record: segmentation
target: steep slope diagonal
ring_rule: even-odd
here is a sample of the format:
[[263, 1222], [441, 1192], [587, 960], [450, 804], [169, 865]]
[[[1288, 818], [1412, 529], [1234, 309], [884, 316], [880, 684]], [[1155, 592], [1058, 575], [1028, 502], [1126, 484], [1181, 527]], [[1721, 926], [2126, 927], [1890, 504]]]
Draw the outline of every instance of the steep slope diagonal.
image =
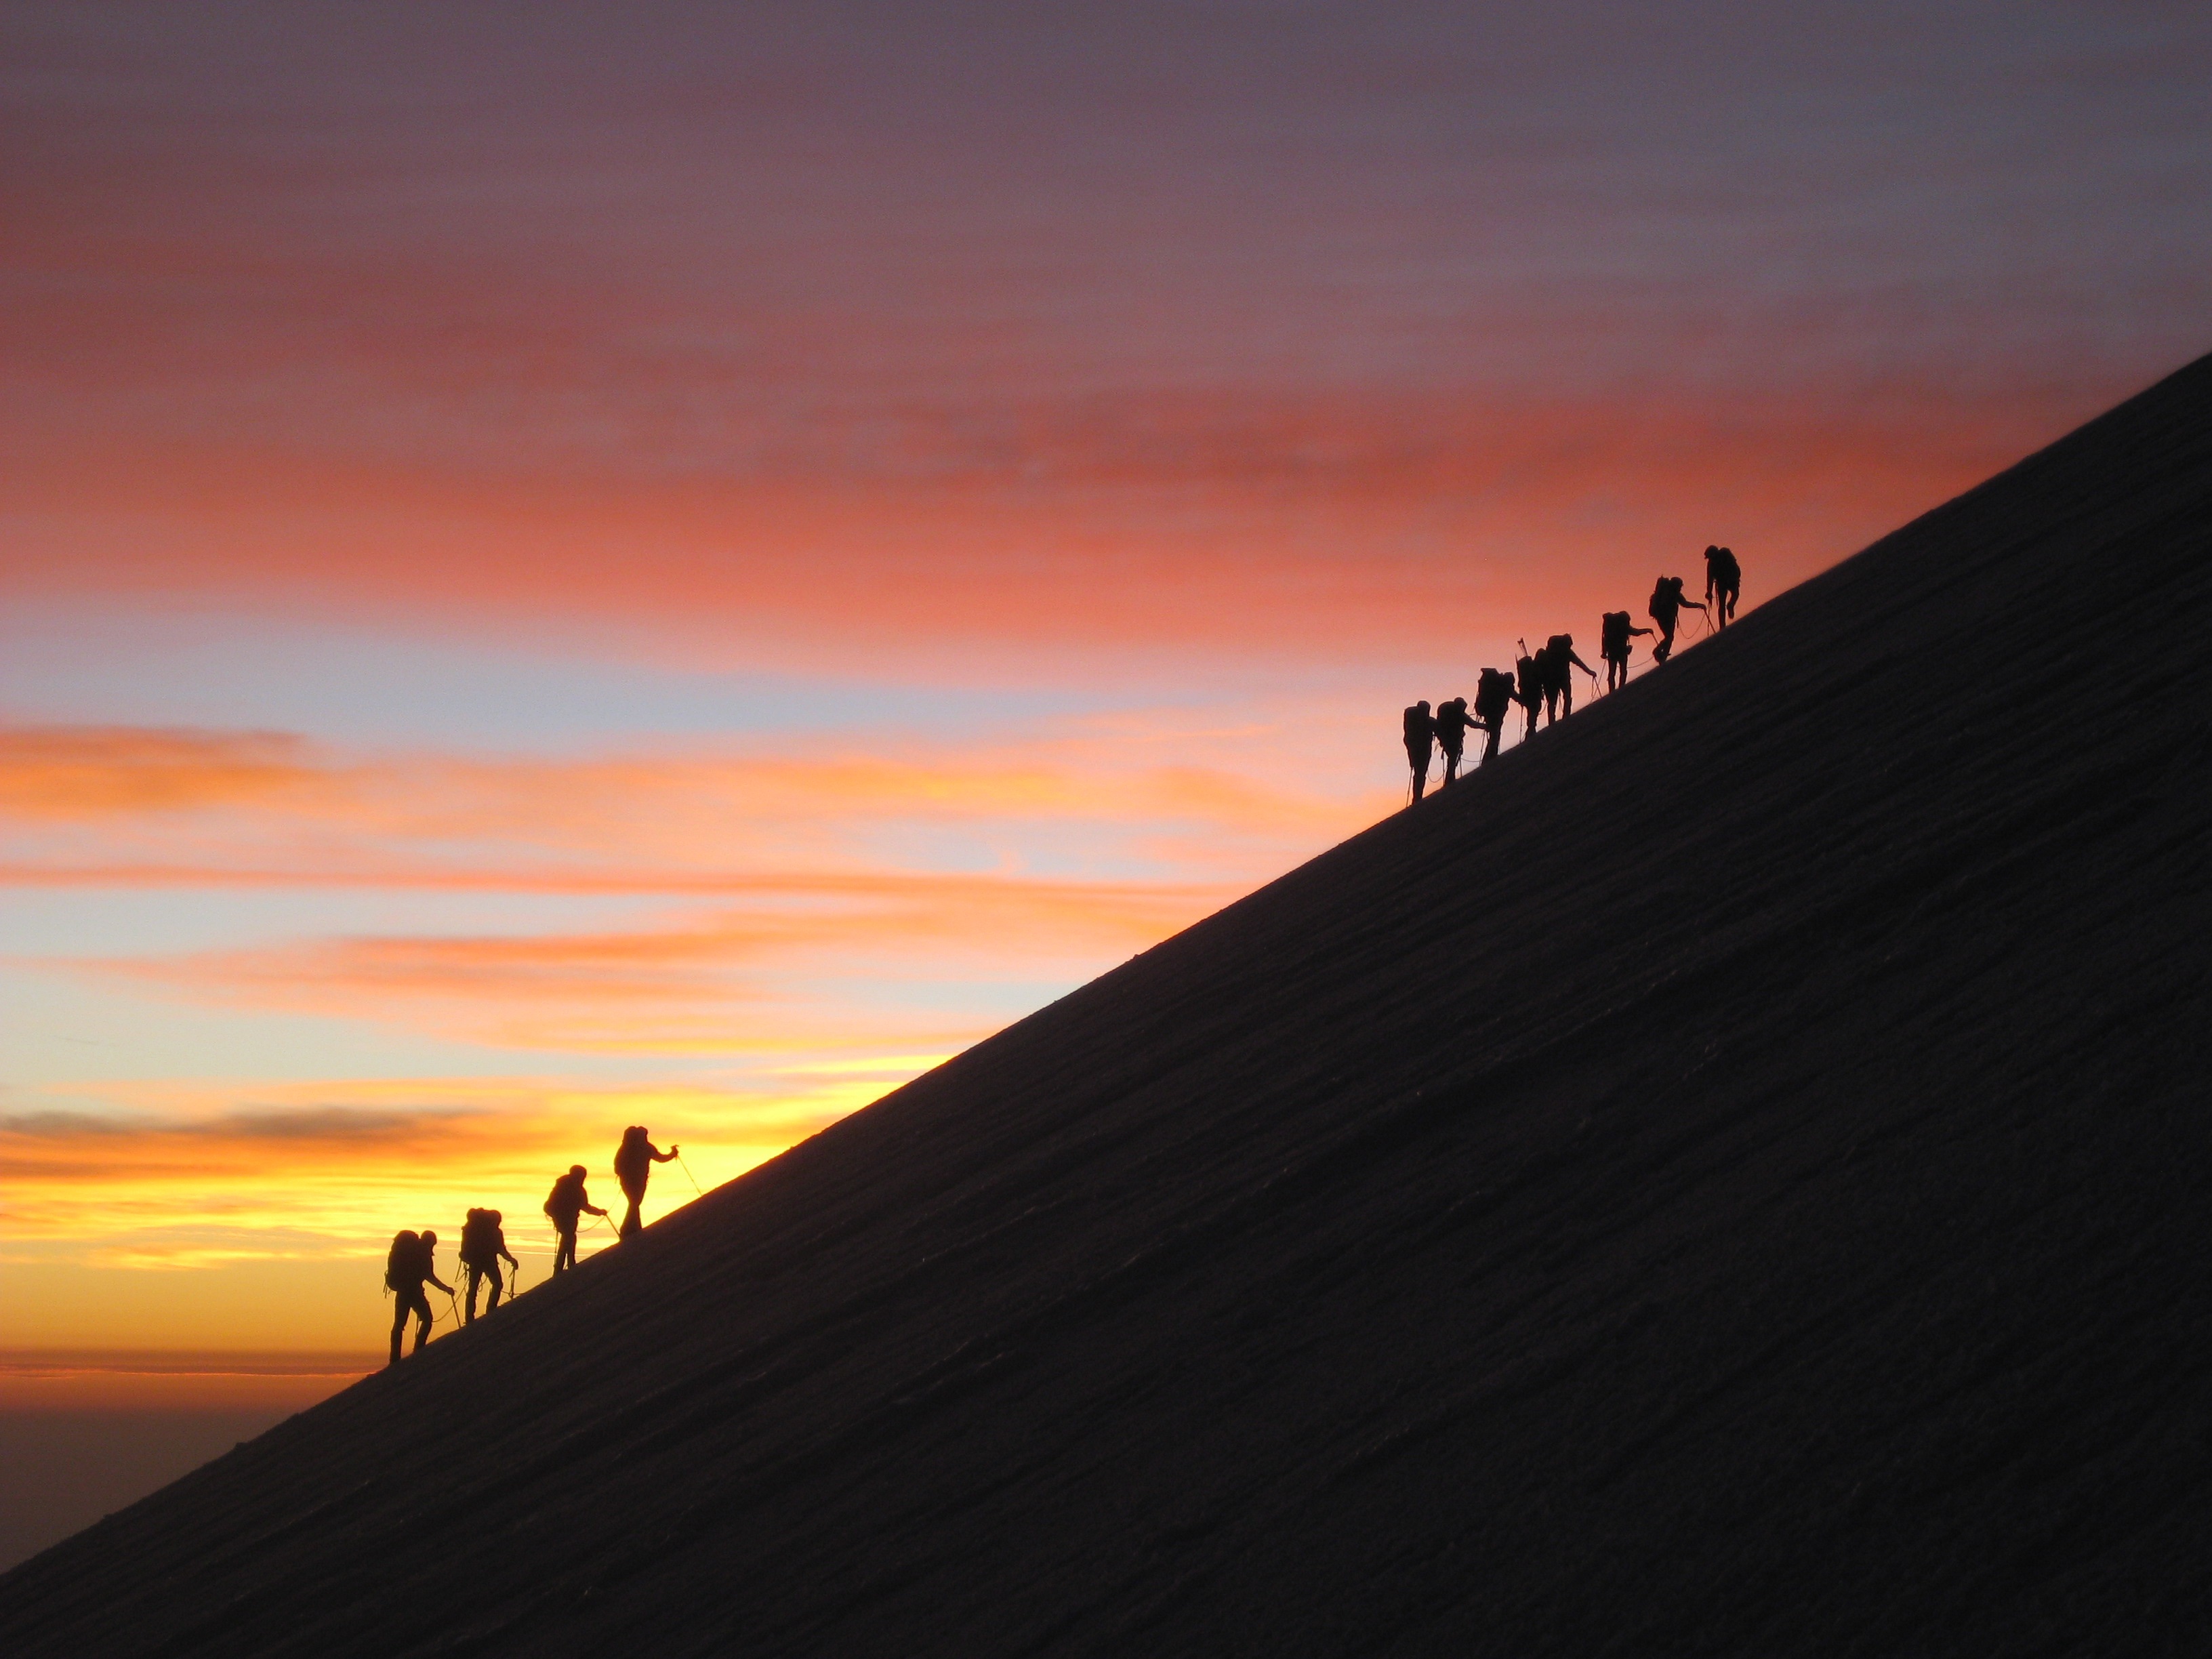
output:
[[1284, 1654], [1779, 1650], [2123, 1652], [2211, 1631], [2212, 1121], [2204, 1086], [2212, 655], [2212, 360], [2204, 360], [1451, 789], [1348, 842], [489, 1320], [297, 1419], [0, 1579], [0, 1642], [10, 1654]]

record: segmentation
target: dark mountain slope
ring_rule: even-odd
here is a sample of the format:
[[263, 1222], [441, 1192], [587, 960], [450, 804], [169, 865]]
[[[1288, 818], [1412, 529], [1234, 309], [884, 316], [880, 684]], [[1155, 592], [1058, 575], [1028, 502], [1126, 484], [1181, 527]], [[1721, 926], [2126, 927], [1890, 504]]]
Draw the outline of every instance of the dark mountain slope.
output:
[[1325, 855], [394, 1373], [376, 1376], [0, 1579], [0, 1646], [10, 1654], [1182, 1654], [2204, 1651], [2212, 1625], [2212, 1091], [2207, 1091], [2207, 774], [2212, 747], [2212, 360], [2203, 361], [1435, 799]]

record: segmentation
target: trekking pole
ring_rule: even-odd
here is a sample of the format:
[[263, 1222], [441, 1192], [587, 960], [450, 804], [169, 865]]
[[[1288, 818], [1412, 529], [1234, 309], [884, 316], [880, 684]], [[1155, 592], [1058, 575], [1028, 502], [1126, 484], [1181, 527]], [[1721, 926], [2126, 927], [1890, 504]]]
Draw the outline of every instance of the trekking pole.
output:
[[695, 1194], [703, 1197], [703, 1189], [679, 1151], [678, 1154], [678, 1162], [695, 1187]]

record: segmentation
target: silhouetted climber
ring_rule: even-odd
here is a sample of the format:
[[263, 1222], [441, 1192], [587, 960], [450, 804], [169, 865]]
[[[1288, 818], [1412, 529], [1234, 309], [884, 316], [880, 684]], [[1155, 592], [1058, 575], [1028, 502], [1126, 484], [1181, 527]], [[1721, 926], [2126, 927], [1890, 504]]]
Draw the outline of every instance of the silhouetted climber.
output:
[[647, 1188], [651, 1164], [673, 1161], [680, 1150], [674, 1143], [665, 1153], [656, 1149], [649, 1140], [647, 1129], [643, 1125], [627, 1127], [614, 1159], [614, 1170], [629, 1205], [619, 1231], [620, 1237], [628, 1238], [642, 1229], [640, 1207]]
[[1543, 666], [1539, 659], [1541, 653], [1528, 654], [1522, 641], [1523, 654], [1516, 660], [1516, 687], [1513, 701], [1521, 704], [1526, 712], [1524, 739], [1534, 735], [1539, 726], [1539, 718], [1543, 708]]
[[1707, 568], [1705, 598], [1713, 606], [1712, 615], [1717, 626], [1723, 629], [1735, 616], [1741, 582], [1741, 568], [1731, 549], [1710, 545], [1705, 551]]
[[410, 1311], [419, 1317], [413, 1350], [418, 1353], [426, 1343], [434, 1319], [423, 1289], [425, 1280], [450, 1296], [453, 1289], [435, 1277], [434, 1261], [436, 1232], [427, 1230], [419, 1236], [410, 1231], [402, 1231], [395, 1236], [387, 1257], [386, 1285], [394, 1292], [397, 1305], [390, 1340], [390, 1364], [396, 1364], [401, 1355], [402, 1335]]
[[1465, 733], [1470, 724], [1466, 698], [1455, 697], [1439, 703], [1433, 716], [1437, 743], [1445, 757], [1446, 767], [1443, 785], [1447, 786], [1457, 777], [1462, 760]]
[[1412, 775], [1412, 800], [1417, 802], [1423, 798], [1436, 735], [1435, 723], [1426, 700], [1422, 700], [1405, 710], [1403, 722], [1404, 743]]
[[1550, 637], [1538, 656], [1543, 670], [1545, 693], [1548, 709], [1556, 699], [1559, 706], [1550, 714], [1553, 723], [1572, 712], [1572, 669], [1578, 666], [1594, 677], [1595, 672], [1576, 654], [1571, 635], [1564, 634]]
[[552, 1272], [556, 1274], [576, 1265], [577, 1231], [580, 1215], [586, 1212], [605, 1218], [609, 1212], [590, 1204], [585, 1186], [587, 1172], [584, 1165], [575, 1165], [563, 1176], [557, 1179], [544, 1206], [544, 1213], [554, 1222], [558, 1240]]
[[1481, 761], [1486, 763], [1497, 756], [1504, 719], [1516, 700], [1514, 676], [1505, 671], [1486, 668], [1481, 670], [1475, 703], [1475, 724], [1487, 734]]
[[519, 1262], [507, 1249], [503, 1236], [501, 1213], [495, 1210], [473, 1208], [468, 1211], [459, 1248], [459, 1261], [468, 1271], [465, 1303], [464, 1323], [472, 1323], [476, 1315], [480, 1285], [488, 1277], [490, 1285], [486, 1312], [496, 1310], [506, 1285], [498, 1264], [502, 1258], [519, 1271]]
[[1679, 611], [1686, 606], [1704, 611], [1706, 606], [1698, 602], [1687, 600], [1683, 592], [1684, 577], [1660, 576], [1648, 605], [1648, 613], [1659, 626], [1661, 637], [1654, 650], [1655, 661], [1665, 662], [1672, 651]]
[[1627, 684], [1632, 636], [1649, 636], [1653, 629], [1632, 627], [1630, 611], [1605, 612], [1601, 618], [1601, 655], [1607, 665], [1606, 687], [1608, 693]]

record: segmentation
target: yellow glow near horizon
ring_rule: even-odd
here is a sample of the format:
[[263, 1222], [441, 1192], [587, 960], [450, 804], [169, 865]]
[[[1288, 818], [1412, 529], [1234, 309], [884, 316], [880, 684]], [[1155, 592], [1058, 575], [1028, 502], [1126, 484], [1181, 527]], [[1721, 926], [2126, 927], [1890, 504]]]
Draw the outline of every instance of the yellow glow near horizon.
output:
[[[380, 1286], [381, 1256], [401, 1227], [439, 1231], [441, 1273], [456, 1284], [453, 1250], [468, 1207], [500, 1208], [526, 1292], [549, 1272], [554, 1238], [539, 1207], [553, 1178], [574, 1161], [592, 1170], [593, 1201], [620, 1214], [623, 1202], [607, 1167], [623, 1125], [643, 1121], [683, 1149], [683, 1162], [658, 1166], [647, 1195], [648, 1220], [693, 1201], [692, 1176], [710, 1191], [927, 1067], [930, 1056], [804, 1063], [804, 1080], [785, 1093], [746, 1098], [683, 1086], [615, 1090], [520, 1089], [510, 1081], [260, 1090], [255, 1110], [212, 1113], [182, 1091], [167, 1090], [168, 1115], [125, 1128], [88, 1122], [76, 1132], [0, 1130], [10, 1170], [8, 1246], [0, 1250], [0, 1280], [8, 1289], [7, 1347], [18, 1350], [122, 1348], [194, 1353], [283, 1346], [357, 1355], [376, 1349], [391, 1316]], [[585, 1256], [613, 1242], [611, 1228], [588, 1221], [580, 1242]], [[311, 1097], [322, 1103], [303, 1116], [295, 1103]]]

